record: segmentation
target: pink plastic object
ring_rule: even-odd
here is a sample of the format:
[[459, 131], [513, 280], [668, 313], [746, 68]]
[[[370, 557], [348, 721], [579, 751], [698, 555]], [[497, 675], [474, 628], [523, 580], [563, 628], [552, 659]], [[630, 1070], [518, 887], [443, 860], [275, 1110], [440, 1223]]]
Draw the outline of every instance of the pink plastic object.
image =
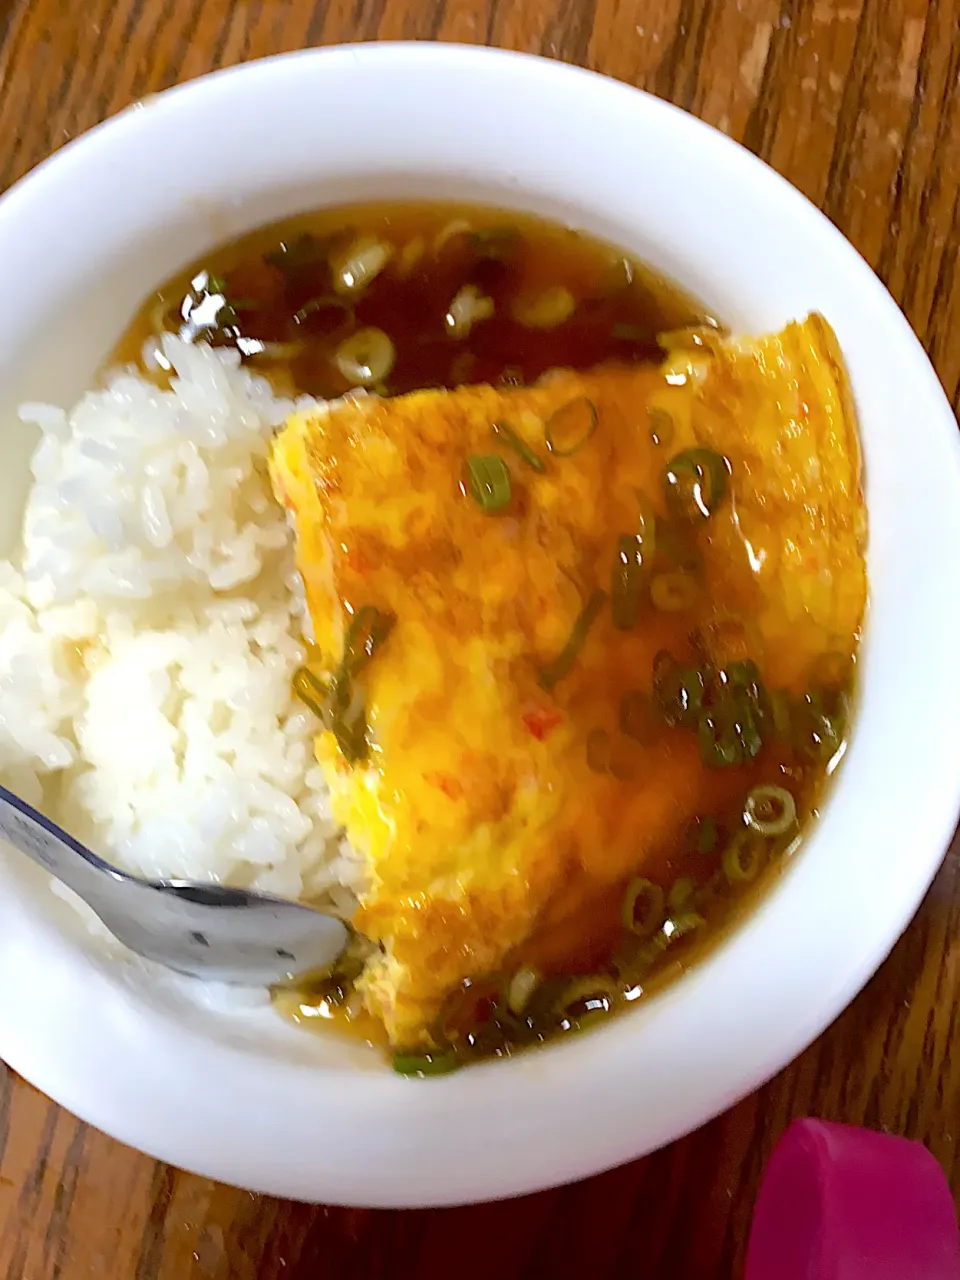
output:
[[815, 1120], [800, 1120], [791, 1125], [778, 1143], [765, 1170], [754, 1213], [746, 1266], [746, 1280], [960, 1280], [960, 1236], [951, 1192], [940, 1165], [921, 1144], [867, 1130]]

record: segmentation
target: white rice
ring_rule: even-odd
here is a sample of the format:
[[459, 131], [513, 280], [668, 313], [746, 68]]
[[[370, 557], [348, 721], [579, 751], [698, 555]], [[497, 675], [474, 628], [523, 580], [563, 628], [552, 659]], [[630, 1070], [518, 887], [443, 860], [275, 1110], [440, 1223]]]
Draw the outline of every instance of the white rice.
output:
[[41, 427], [19, 557], [0, 564], [0, 782], [47, 811], [104, 856], [137, 873], [248, 885], [293, 897], [327, 894], [344, 912], [352, 908], [360, 867], [330, 817], [327, 793], [311, 747], [317, 723], [291, 693], [291, 677], [303, 658], [302, 635], [307, 623], [285, 515], [271, 494], [265, 464], [271, 435], [294, 406], [241, 366], [237, 353], [193, 346], [167, 335], [162, 349], [175, 374], [167, 391], [129, 369], [113, 374], [104, 390], [88, 393], [69, 413], [47, 405], [22, 405], [20, 417]]

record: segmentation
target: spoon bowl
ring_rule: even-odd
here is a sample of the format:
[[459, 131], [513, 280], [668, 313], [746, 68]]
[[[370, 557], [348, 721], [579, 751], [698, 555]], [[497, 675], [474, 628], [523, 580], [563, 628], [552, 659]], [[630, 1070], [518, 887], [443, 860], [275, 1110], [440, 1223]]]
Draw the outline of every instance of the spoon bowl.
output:
[[0, 835], [80, 896], [118, 940], [133, 951], [178, 972], [203, 979], [248, 986], [270, 985], [303, 971], [330, 967], [342, 953], [350, 935], [349, 926], [339, 919], [302, 904], [243, 889], [182, 881], [149, 881], [122, 872], [98, 856], [13, 793], [0, 786]]

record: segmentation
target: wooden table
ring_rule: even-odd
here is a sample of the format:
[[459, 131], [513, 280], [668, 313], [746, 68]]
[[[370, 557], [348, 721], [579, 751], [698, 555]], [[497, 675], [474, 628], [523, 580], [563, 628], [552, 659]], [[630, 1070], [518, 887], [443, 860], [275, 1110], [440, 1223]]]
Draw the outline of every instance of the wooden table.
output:
[[[587, 65], [671, 99], [748, 145], [815, 201], [873, 264], [924, 341], [956, 409], [960, 392], [960, 0], [511, 0], [62, 0], [0, 0], [0, 187], [6, 186], [67, 141], [136, 98], [226, 64], [317, 44], [380, 38], [488, 42]], [[692, 1136], [645, 1160], [577, 1186], [497, 1206], [433, 1212], [377, 1212], [301, 1206], [239, 1192], [153, 1162], [77, 1122], [0, 1066], [0, 1280], [353, 1280], [570, 1276], [591, 1280], [627, 1276], [689, 1280], [739, 1276], [759, 1173], [772, 1144], [792, 1117], [813, 1114], [887, 1129], [926, 1141], [960, 1189], [960, 1059], [954, 1031], [960, 984], [960, 858], [956, 844], [914, 923], [870, 986], [817, 1043], [771, 1084]]]

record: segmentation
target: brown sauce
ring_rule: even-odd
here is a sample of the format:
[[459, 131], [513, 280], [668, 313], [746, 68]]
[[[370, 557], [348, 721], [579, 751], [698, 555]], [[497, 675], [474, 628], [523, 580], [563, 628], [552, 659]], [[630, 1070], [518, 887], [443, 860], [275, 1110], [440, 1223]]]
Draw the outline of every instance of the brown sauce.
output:
[[[360, 330], [375, 329], [388, 337], [394, 359], [366, 384], [381, 395], [476, 383], [527, 386], [552, 369], [659, 363], [662, 331], [716, 324], [701, 307], [642, 264], [607, 245], [536, 218], [469, 206], [392, 204], [320, 211], [263, 228], [205, 256], [146, 303], [116, 351], [117, 359], [137, 361], [144, 344], [164, 328], [217, 346], [233, 345], [280, 390], [334, 399], [358, 384], [343, 372], [342, 345]], [[576, 916], [546, 923], [496, 975], [479, 975], [452, 998], [437, 1040], [454, 1046], [456, 1060], [503, 1054], [586, 1025], [658, 987], [711, 948], [776, 875], [817, 806], [833, 760], [843, 748], [852, 671], [850, 654], [794, 702], [791, 732], [778, 727], [778, 709], [744, 656], [736, 675], [743, 685], [742, 703], [762, 731], [762, 748], [748, 750], [737, 768], [711, 769], [713, 802], [663, 855], [651, 881], [642, 883], [631, 927], [624, 924], [625, 885], [587, 902]], [[344, 1029], [383, 1045], [382, 1025], [360, 1009], [350, 973], [303, 979], [276, 994], [277, 1007], [304, 1026]], [[664, 646], [676, 659], [665, 698], [678, 697], [698, 660], [689, 613], [667, 614]], [[765, 834], [744, 824], [744, 804], [758, 786], [789, 792], [797, 820]], [[406, 1069], [429, 1074], [450, 1065], [448, 1048], [405, 1062]], [[376, 267], [367, 285], [353, 294], [344, 285], [345, 269]], [[658, 544], [658, 565], [673, 570], [689, 549]], [[525, 1001], [510, 985], [525, 970], [536, 970], [536, 986]], [[466, 299], [472, 318], [458, 334], [457, 299]], [[715, 671], [707, 674], [718, 688], [727, 675]], [[666, 721], [657, 732], [676, 732]]]
[[[583, 235], [533, 217], [468, 206], [393, 204], [350, 207], [303, 215], [260, 229], [203, 257], [147, 301], [117, 347], [115, 360], [138, 362], [144, 344], [159, 328], [190, 330], [181, 313], [194, 293], [206, 318], [213, 319], [201, 296], [210, 276], [219, 277], [233, 312], [205, 330], [195, 325], [196, 336], [219, 345], [266, 343], [268, 352], [251, 355], [248, 362], [284, 389], [325, 398], [337, 398], [354, 385], [337, 368], [333, 357], [345, 338], [360, 328], [375, 327], [390, 336], [397, 358], [381, 389], [392, 395], [432, 386], [448, 387], [479, 382], [528, 384], [557, 367], [587, 369], [609, 360], [636, 363], [658, 358], [657, 333], [704, 321], [705, 311], [675, 287], [619, 251]], [[355, 299], [336, 291], [331, 263], [341, 262], [360, 237], [391, 245], [391, 260]], [[466, 287], [494, 303], [491, 320], [474, 324], [467, 338], [452, 342], [447, 319], [453, 299]], [[568, 289], [575, 304], [566, 320], [551, 327], [534, 327], [514, 317], [558, 286]], [[206, 274], [207, 279], [194, 289], [191, 282]]]

